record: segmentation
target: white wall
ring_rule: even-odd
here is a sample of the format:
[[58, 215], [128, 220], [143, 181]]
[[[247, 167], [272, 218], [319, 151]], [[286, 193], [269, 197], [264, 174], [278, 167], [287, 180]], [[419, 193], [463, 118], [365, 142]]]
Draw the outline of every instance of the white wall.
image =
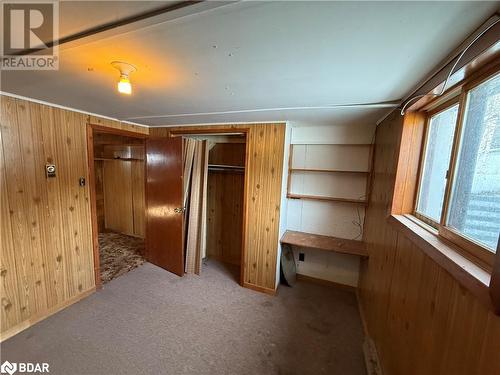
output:
[[[290, 143], [294, 144], [294, 151], [292, 157], [294, 167], [305, 168], [339, 169], [361, 171], [367, 171], [369, 167], [369, 147], [331, 146], [333, 144], [371, 144], [376, 125], [336, 126], [315, 126], [314, 124], [290, 123], [291, 127]], [[361, 205], [300, 199], [287, 199], [285, 224], [286, 229], [350, 239], [361, 239], [362, 233], [358, 223], [363, 224], [365, 209]], [[297, 265], [297, 272], [304, 275], [352, 286], [358, 286], [359, 257], [355, 256], [310, 249], [295, 248], [294, 253]], [[293, 193], [344, 197], [357, 199], [365, 197], [366, 176], [331, 174], [294, 173], [291, 179], [291, 189]], [[305, 254], [305, 262], [298, 260], [299, 251]], [[288, 142], [285, 147], [289, 149]], [[284, 163], [288, 163], [287, 157]]]
[[[289, 153], [289, 147], [291, 139], [291, 126], [287, 121], [285, 131], [285, 137], [284, 158], [283, 167], [281, 196], [280, 211], [279, 238], [280, 240], [284, 233], [287, 229], [288, 209], [288, 199], [286, 198], [287, 192], [288, 167]], [[280, 281], [280, 269], [281, 247], [279, 240], [278, 243], [276, 275], [276, 287]]]

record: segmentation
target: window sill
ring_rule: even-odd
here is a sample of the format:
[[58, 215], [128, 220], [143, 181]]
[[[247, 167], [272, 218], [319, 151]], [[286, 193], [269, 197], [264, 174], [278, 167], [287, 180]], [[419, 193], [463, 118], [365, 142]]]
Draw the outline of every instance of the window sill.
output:
[[489, 287], [491, 279], [491, 274], [478, 266], [470, 260], [461, 255], [450, 243], [446, 242], [413, 220], [403, 215], [390, 215], [387, 220], [397, 230], [402, 233], [422, 250], [427, 255], [448, 272], [463, 286], [467, 289], [489, 308], [493, 310], [493, 306], [489, 292]]

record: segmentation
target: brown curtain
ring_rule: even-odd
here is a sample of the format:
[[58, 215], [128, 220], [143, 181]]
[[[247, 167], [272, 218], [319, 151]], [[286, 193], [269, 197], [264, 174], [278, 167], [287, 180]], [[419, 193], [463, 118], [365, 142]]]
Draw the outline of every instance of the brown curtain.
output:
[[[206, 141], [186, 139], [185, 169], [184, 167], [185, 175], [185, 194], [184, 201], [187, 208], [185, 224], [186, 226], [186, 253], [185, 272], [200, 274], [201, 270], [201, 261], [206, 251], [206, 207], [208, 168], [208, 149]], [[191, 162], [191, 166], [187, 165]]]

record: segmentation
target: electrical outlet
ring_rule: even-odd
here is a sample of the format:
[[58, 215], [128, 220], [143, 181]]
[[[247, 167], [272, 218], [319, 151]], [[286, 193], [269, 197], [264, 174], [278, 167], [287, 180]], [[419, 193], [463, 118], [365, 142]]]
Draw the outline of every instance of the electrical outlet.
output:
[[301, 262], [305, 261], [305, 254], [303, 253], [299, 253], [299, 261], [303, 261]]

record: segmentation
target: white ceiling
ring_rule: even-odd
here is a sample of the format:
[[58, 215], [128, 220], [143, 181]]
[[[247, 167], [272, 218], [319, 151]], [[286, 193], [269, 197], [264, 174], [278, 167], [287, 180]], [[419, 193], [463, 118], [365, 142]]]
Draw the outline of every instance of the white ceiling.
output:
[[[340, 104], [394, 101], [402, 98], [456, 47], [497, 9], [497, 2], [261, 2], [245, 1], [237, 3], [228, 3], [210, 10], [173, 19], [151, 25], [140, 22], [122, 33], [84, 40], [60, 50], [60, 71], [3, 71], [0, 78], [3, 91], [120, 119], [128, 119], [143, 124], [156, 125], [286, 120], [304, 123], [329, 124], [373, 123], [387, 112], [388, 108], [357, 108], [282, 110], [263, 110], [287, 107], [321, 107]], [[157, 2], [99, 1], [88, 7], [87, 2], [66, 2], [61, 9], [61, 34], [67, 34], [166, 4]], [[131, 75], [134, 92], [129, 98], [116, 92], [117, 71], [109, 64], [115, 60], [127, 61], [137, 66], [139, 70]]]
[[177, 3], [177, 1], [60, 1], [60, 14], [59, 37], [60, 39], [92, 28], [96, 26], [118, 21], [139, 14]]

